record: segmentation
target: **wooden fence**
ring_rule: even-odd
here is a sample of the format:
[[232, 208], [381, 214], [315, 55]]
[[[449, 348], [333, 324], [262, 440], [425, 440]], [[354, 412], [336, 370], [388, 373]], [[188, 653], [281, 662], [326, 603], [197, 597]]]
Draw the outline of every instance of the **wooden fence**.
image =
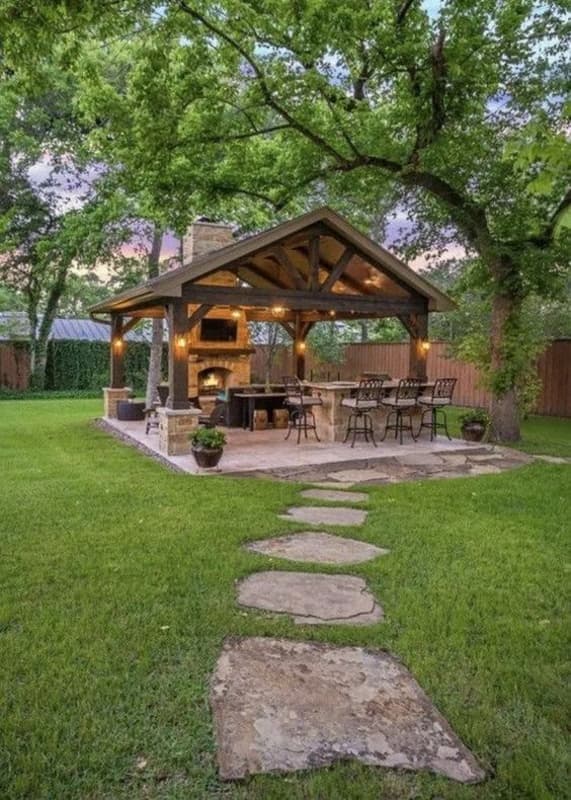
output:
[[[306, 358], [306, 377], [318, 379], [354, 379], [365, 371], [375, 371], [397, 377], [406, 376], [408, 372], [409, 342], [381, 344], [377, 343], [351, 344], [347, 345], [342, 364], [319, 364], [309, 349]], [[538, 374], [542, 384], [542, 389], [535, 409], [537, 414], [567, 417], [571, 417], [571, 339], [552, 341], [538, 361]], [[489, 393], [481, 387], [479, 371], [472, 365], [450, 357], [448, 342], [432, 342], [428, 357], [427, 370], [430, 378], [443, 377], [457, 377], [455, 400], [456, 404], [474, 407], [488, 405]], [[292, 373], [291, 348], [283, 347], [276, 353], [271, 372], [273, 381], [279, 380], [282, 375]], [[252, 362], [252, 376], [259, 380], [264, 380], [266, 355], [265, 346], [257, 347]]]
[[[318, 379], [353, 379], [366, 371], [385, 372], [395, 377], [404, 376], [408, 373], [408, 342], [381, 344], [352, 344], [347, 346], [342, 365], [319, 364], [311, 352], [307, 352], [307, 377]], [[538, 361], [538, 373], [542, 386], [536, 408], [538, 414], [554, 416], [571, 417], [571, 338], [552, 341]], [[458, 378], [454, 402], [467, 406], [487, 406], [489, 394], [480, 387], [478, 370], [473, 366], [450, 357], [448, 344], [444, 342], [433, 342], [428, 355], [428, 373], [431, 378], [442, 376]], [[26, 346], [6, 342], [0, 344], [0, 387], [25, 391], [29, 378], [29, 358]], [[279, 381], [283, 375], [291, 373], [291, 348], [280, 347], [272, 364], [272, 381]], [[252, 378], [265, 381], [265, 346], [259, 346], [252, 358]]]

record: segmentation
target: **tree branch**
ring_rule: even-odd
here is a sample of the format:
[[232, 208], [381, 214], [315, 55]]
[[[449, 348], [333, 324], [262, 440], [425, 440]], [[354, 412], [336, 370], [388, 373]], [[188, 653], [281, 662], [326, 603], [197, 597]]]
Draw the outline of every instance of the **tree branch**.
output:
[[224, 30], [210, 21], [205, 16], [189, 6], [184, 0], [179, 0], [179, 6], [183, 12], [199, 22], [214, 35], [222, 39], [231, 47], [244, 58], [251, 68], [257, 80], [267, 104], [285, 119], [291, 127], [301, 133], [318, 147], [329, 154], [333, 159], [339, 162], [346, 161], [345, 157], [319, 135], [301, 123], [285, 108], [275, 99], [267, 83], [266, 76], [258, 63], [245, 48]]

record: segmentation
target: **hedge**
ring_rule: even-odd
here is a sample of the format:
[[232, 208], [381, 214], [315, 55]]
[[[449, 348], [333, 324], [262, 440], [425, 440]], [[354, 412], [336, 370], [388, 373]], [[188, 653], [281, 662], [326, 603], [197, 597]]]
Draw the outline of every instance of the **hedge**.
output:
[[[46, 370], [46, 390], [67, 391], [98, 390], [109, 384], [109, 343], [103, 342], [62, 340], [49, 342]], [[145, 391], [149, 357], [149, 345], [142, 342], [129, 342], [125, 350], [125, 368], [126, 384], [138, 392]]]

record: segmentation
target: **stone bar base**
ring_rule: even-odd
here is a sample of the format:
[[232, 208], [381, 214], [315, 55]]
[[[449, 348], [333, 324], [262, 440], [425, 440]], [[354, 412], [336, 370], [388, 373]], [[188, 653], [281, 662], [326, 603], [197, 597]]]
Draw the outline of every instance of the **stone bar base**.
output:
[[189, 409], [175, 410], [162, 407], [157, 409], [159, 420], [159, 450], [166, 455], [172, 456], [189, 454], [191, 447], [188, 438], [189, 433], [198, 426], [198, 418], [202, 413], [199, 409], [193, 408]]
[[104, 407], [104, 416], [108, 418], [117, 418], [117, 405], [119, 401], [127, 400], [132, 393], [132, 388], [128, 387], [119, 388], [103, 387]]

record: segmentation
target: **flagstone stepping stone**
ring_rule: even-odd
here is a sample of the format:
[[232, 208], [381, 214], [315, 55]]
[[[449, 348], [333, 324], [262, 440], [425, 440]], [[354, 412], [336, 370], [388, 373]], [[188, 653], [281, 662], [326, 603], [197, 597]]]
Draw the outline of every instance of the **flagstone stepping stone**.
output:
[[470, 454], [469, 457], [470, 461], [477, 462], [485, 462], [498, 459], [503, 459], [504, 457], [501, 453], [493, 452], [478, 454]]
[[453, 466], [453, 467], [466, 465], [467, 457], [463, 454], [447, 454], [443, 456], [443, 460], [446, 466]]
[[302, 506], [298, 507], [292, 507], [288, 509], [286, 514], [279, 515], [281, 519], [319, 525], [340, 525], [345, 526], [360, 525], [365, 522], [367, 515], [367, 511], [358, 509], [339, 507], [333, 507]]
[[343, 470], [331, 473], [327, 476], [333, 480], [343, 482], [349, 482], [352, 484], [376, 480], [382, 480], [386, 481], [392, 478], [389, 473], [373, 469], [350, 469], [348, 470]]
[[322, 482], [312, 482], [311, 484], [313, 487], [325, 489], [342, 490], [351, 489], [355, 484], [351, 482], [324, 481]]
[[563, 457], [559, 457], [539, 454], [534, 456], [535, 459], [543, 461], [548, 463], [555, 464], [564, 464], [569, 463], [569, 459]]
[[261, 554], [293, 561], [332, 564], [355, 564], [371, 560], [379, 556], [388, 554], [389, 550], [377, 547], [371, 544], [348, 538], [333, 535], [323, 532], [311, 531], [276, 537], [246, 544], [247, 549]]
[[253, 574], [238, 583], [238, 601], [240, 605], [261, 610], [292, 615], [296, 624], [340, 624], [359, 625], [372, 624], [381, 620], [383, 616], [382, 610], [368, 589], [365, 580], [355, 576], [297, 572], [267, 571]]
[[484, 780], [485, 774], [474, 758], [405, 667], [394, 657], [386, 652], [358, 647], [337, 647], [325, 644], [259, 637], [226, 639], [211, 682], [210, 701], [213, 712], [219, 771], [222, 779], [235, 781], [257, 773], [286, 772], [328, 766], [338, 761], [353, 758], [367, 765], [431, 771], [462, 783], [473, 783]]
[[503, 471], [499, 466], [492, 464], [473, 464], [470, 469], [470, 475], [476, 475], [497, 474]]
[[334, 502], [363, 502], [369, 499], [367, 493], [359, 492], [339, 491], [327, 489], [317, 489], [309, 489], [301, 492], [301, 496], [305, 498], [319, 500]]

